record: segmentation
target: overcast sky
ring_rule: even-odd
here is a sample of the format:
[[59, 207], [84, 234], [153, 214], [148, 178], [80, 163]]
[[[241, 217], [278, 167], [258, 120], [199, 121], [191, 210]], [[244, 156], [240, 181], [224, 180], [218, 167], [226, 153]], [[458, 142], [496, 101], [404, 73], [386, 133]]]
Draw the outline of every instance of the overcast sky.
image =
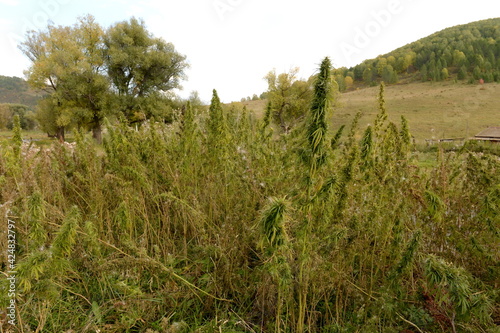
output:
[[306, 78], [313, 74], [325, 56], [329, 56], [335, 67], [353, 66], [367, 59], [372, 58], [451, 26], [500, 16], [500, 3], [496, 0], [459, 1], [437, 0], [354, 0], [338, 1], [316, 0], [139, 0], [0, 0], [0, 75], [24, 77], [23, 71], [29, 67], [29, 62], [17, 48], [18, 42], [23, 39], [27, 30], [46, 28], [49, 20], [58, 25], [72, 25], [80, 15], [92, 14], [102, 26], [106, 28], [119, 21], [127, 20], [132, 16], [143, 19], [152, 34], [174, 44], [178, 51], [186, 56], [191, 68], [187, 72], [188, 78], [179, 94], [186, 98], [193, 89], [198, 91], [203, 100], [209, 101], [212, 89], [216, 88], [223, 102], [235, 101], [267, 90], [267, 85], [263, 78], [274, 67], [279, 74], [299, 66], [301, 77]]

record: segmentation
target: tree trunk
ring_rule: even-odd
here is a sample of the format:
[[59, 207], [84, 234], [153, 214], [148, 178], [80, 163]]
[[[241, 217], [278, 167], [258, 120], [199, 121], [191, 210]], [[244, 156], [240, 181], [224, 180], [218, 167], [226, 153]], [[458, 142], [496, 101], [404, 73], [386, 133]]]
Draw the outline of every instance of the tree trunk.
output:
[[63, 127], [58, 127], [57, 129], [56, 136], [61, 143], [63, 143], [65, 140], [65, 128]]
[[280, 123], [280, 126], [282, 130], [285, 134], [288, 134], [288, 125], [287, 127], [283, 118], [283, 111], [280, 111], [278, 115]]
[[102, 143], [102, 127], [100, 122], [98, 122], [94, 124], [92, 128], [92, 135], [96, 142], [100, 144]]

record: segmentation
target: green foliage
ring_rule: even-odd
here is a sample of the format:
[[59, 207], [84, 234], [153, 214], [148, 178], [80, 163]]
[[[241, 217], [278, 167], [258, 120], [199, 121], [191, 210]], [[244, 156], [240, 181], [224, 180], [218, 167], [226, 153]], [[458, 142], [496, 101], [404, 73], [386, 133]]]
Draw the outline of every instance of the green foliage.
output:
[[24, 292], [28, 292], [32, 289], [33, 285], [33, 281], [37, 281], [49, 271], [51, 262], [50, 257], [50, 253], [47, 251], [33, 251], [20, 262], [17, 268], [19, 273], [19, 286]]
[[434, 193], [430, 191], [425, 191], [424, 196], [426, 202], [429, 215], [433, 220], [440, 222], [442, 219], [442, 214], [443, 214], [445, 210], [445, 206], [441, 199], [440, 200], [439, 196]]
[[207, 121], [207, 140], [208, 146], [210, 150], [213, 154], [223, 156], [228, 147], [228, 135], [229, 135], [227, 126], [228, 126], [221, 103], [216, 90], [214, 88], [211, 103], [209, 109], [209, 117]]
[[265, 78], [268, 83], [267, 98], [270, 104], [274, 122], [279, 125], [282, 131], [287, 133], [302, 120], [305, 116], [312, 100], [311, 87], [311, 82], [297, 79], [299, 69], [295, 68], [289, 72], [277, 75], [274, 70], [268, 73]]
[[33, 130], [36, 126], [34, 113], [29, 106], [17, 104], [0, 104], [0, 129], [12, 129], [14, 125], [13, 120], [14, 116], [19, 116], [21, 128], [25, 130]]
[[43, 202], [43, 198], [40, 192], [34, 192], [28, 199], [26, 212], [25, 221], [30, 227], [29, 240], [30, 244], [32, 241], [30, 248], [39, 248], [45, 245], [47, 238], [47, 231], [44, 225], [46, 216], [45, 203]]
[[[442, 332], [457, 331], [484, 332], [496, 330], [494, 321], [500, 314], [497, 288], [499, 281], [500, 162], [495, 154], [470, 144], [453, 153], [440, 150], [436, 161], [422, 168], [417, 162], [418, 153], [411, 148], [410, 124], [404, 119], [397, 123], [388, 121], [392, 112], [381, 85], [377, 115], [359, 135], [359, 113], [346, 133], [343, 126], [331, 134], [324, 122], [336, 87], [326, 59], [317, 76], [307, 119], [287, 135], [270, 136], [271, 107], [265, 120], [259, 120], [240, 105], [223, 106], [215, 90], [209, 110], [189, 103], [169, 123], [149, 121], [137, 129], [129, 127], [128, 118], [115, 123], [104, 120], [103, 146], [97, 145], [89, 134], [76, 133], [74, 145], [56, 143], [38, 152], [21, 145], [18, 161], [13, 156], [14, 141], [0, 149], [2, 212], [16, 222], [18, 315], [25, 331], [188, 332], [238, 331], [255, 332]], [[387, 58], [387, 65], [398, 67], [399, 60]], [[1, 305], [9, 302], [5, 292], [0, 298]], [[414, 60], [402, 58], [401, 65]]]
[[163, 104], [167, 103], [159, 92], [166, 92], [179, 87], [181, 81], [185, 76], [184, 71], [187, 67], [186, 57], [176, 51], [174, 45], [165, 41], [161, 38], [153, 37], [146, 27], [144, 21], [131, 18], [130, 20], [117, 23], [109, 28], [103, 38], [104, 49], [103, 54], [108, 77], [117, 93], [114, 97], [117, 101], [119, 108], [130, 122], [140, 122], [153, 116], [164, 119], [167, 114], [159, 112], [158, 103]]
[[101, 135], [101, 124], [105, 115], [110, 113], [110, 109], [106, 108], [106, 102], [109, 86], [108, 79], [103, 75], [102, 70], [104, 64], [102, 38], [104, 33], [102, 29], [95, 21], [91, 15], [79, 19], [79, 22], [72, 27], [61, 27], [49, 26], [46, 31], [30, 32], [27, 37], [26, 41], [21, 44], [21, 49], [33, 64], [28, 71], [28, 83], [35, 89], [50, 91], [50, 95], [41, 106], [42, 112], [42, 128], [56, 128], [60, 139], [64, 140], [63, 129], [72, 126], [86, 126], [93, 131], [94, 138], [100, 141]]
[[1, 75], [0, 76], [0, 88], [7, 90], [16, 91], [24, 91], [28, 90], [28, 86], [26, 84], [24, 80], [18, 77], [9, 77]]
[[13, 119], [13, 133], [12, 142], [14, 153], [14, 154], [18, 160], [20, 158], [22, 142], [21, 127], [20, 117], [16, 114]]
[[402, 142], [402, 143], [406, 148], [407, 149], [410, 147], [411, 143], [412, 137], [409, 130], [409, 125], [407, 119], [403, 116], [401, 116], [401, 127], [400, 134]]
[[265, 130], [270, 124], [271, 120], [272, 106], [270, 102], [268, 102], [266, 108], [265, 114], [263, 120], [263, 130]]
[[194, 144], [193, 141], [195, 138], [197, 127], [195, 121], [195, 116], [192, 104], [190, 101], [188, 101], [183, 111], [184, 111], [182, 116], [181, 125], [181, 149], [187, 154], [191, 153], [192, 148]]
[[495, 80], [494, 73], [498, 71], [500, 53], [497, 46], [500, 36], [497, 29], [500, 19], [495, 18], [447, 28], [374, 59], [369, 59], [351, 69], [355, 73], [354, 77], [356, 81], [361, 81], [370, 86], [373, 81], [380, 80], [388, 84], [398, 82], [398, 77], [407, 78], [408, 74], [418, 77], [423, 81], [442, 81], [457, 74], [457, 79], [462, 80], [472, 76], [477, 80], [483, 78], [487, 83]]
[[378, 100], [378, 108], [379, 112], [376, 117], [374, 126], [374, 130], [377, 135], [379, 134], [382, 128], [382, 127], [387, 119], [387, 113], [385, 103], [385, 98], [384, 94], [385, 86], [383, 82], [382, 82], [379, 87]]
[[372, 158], [373, 146], [373, 131], [371, 126], [368, 126], [365, 131], [362, 139], [360, 144], [361, 146], [361, 158], [365, 163], [369, 163], [370, 159]]
[[330, 110], [332, 98], [332, 87], [330, 75], [331, 69], [331, 63], [329, 58], [325, 58], [321, 64], [319, 73], [315, 80], [314, 87], [314, 95], [311, 104], [311, 109], [308, 122], [307, 133], [307, 137], [309, 145], [311, 165], [311, 169], [315, 169], [324, 162], [325, 158], [326, 150], [324, 146], [324, 142], [327, 134], [327, 125], [326, 118], [327, 114]]
[[62, 111], [51, 97], [47, 97], [39, 101], [37, 111], [35, 116], [41, 130], [45, 132], [50, 136], [57, 136], [61, 139], [64, 139], [64, 126], [70, 123], [62, 117]]
[[165, 93], [179, 86], [179, 82], [184, 76], [184, 70], [187, 66], [185, 57], [176, 52], [174, 46], [159, 38], [154, 38], [147, 30], [144, 23], [133, 18], [128, 22], [121, 22], [114, 25], [106, 31], [89, 15], [79, 19], [77, 24], [67, 27], [49, 25], [45, 31], [31, 31], [21, 46], [21, 50], [30, 60], [32, 64], [28, 71], [28, 83], [35, 89], [47, 91], [51, 95], [44, 98], [40, 104], [37, 118], [42, 128], [50, 134], [58, 136], [63, 142], [65, 129], [77, 127], [92, 130], [93, 136], [100, 143], [102, 138], [102, 124], [105, 117], [116, 114], [119, 110], [131, 123], [140, 122], [152, 118], [167, 120], [171, 115], [171, 98], [165, 97]]
[[291, 305], [292, 293], [291, 285], [292, 279], [291, 264], [292, 258], [287, 227], [288, 221], [286, 216], [290, 203], [284, 198], [271, 198], [263, 211], [260, 221], [260, 226], [262, 237], [260, 242], [266, 257], [263, 267], [265, 271], [271, 279], [276, 291], [275, 321], [274, 328], [276, 332], [281, 332], [282, 328], [282, 320], [286, 320], [287, 314], [285, 310], [288, 310]]
[[456, 318], [462, 319], [466, 322], [475, 321], [477, 320], [486, 323], [491, 322], [490, 314], [492, 310], [492, 305], [488, 295], [485, 295], [474, 288], [475, 281], [467, 271], [433, 255], [429, 255], [424, 262], [424, 269], [425, 275], [429, 288], [433, 288], [433, 293], [432, 297], [440, 308], [451, 318], [453, 326]]
[[63, 223], [57, 232], [55, 236], [54, 240], [52, 244], [52, 252], [55, 257], [58, 258], [70, 255], [74, 246], [76, 242], [77, 229], [79, 222], [81, 218], [77, 207], [72, 207]]
[[340, 138], [341, 138], [344, 128], [345, 130], [345, 125], [343, 125], [339, 127], [339, 128], [332, 139], [331, 140], [330, 145], [331, 143], [331, 148], [334, 149], [338, 147]]
[[420, 230], [417, 230], [413, 235], [407, 247], [402, 255], [400, 262], [398, 263], [393, 272], [394, 276], [399, 276], [411, 267], [412, 268], [412, 264], [414, 260], [415, 256], [422, 234]]
[[270, 198], [269, 207], [262, 213], [261, 224], [262, 232], [266, 244], [272, 252], [283, 246], [287, 245], [289, 239], [284, 223], [287, 206], [286, 200], [284, 199]]
[[387, 83], [389, 84], [393, 84], [398, 82], [398, 78], [397, 73], [396, 73], [391, 65], [388, 65], [384, 67], [382, 74], [382, 80]]

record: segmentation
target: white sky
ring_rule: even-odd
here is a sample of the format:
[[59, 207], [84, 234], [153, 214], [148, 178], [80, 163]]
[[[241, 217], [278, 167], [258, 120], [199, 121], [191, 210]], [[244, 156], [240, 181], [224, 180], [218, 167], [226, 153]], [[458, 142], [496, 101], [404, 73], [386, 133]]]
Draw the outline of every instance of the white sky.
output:
[[301, 67], [300, 77], [306, 78], [313, 74], [324, 57], [329, 55], [335, 67], [351, 66], [427, 36], [447, 27], [500, 16], [500, 3], [496, 0], [459, 1], [437, 0], [347, 0], [341, 1], [311, 0], [145, 0], [0, 0], [0, 75], [24, 77], [23, 73], [29, 66], [29, 62], [17, 48], [18, 41], [23, 40], [26, 30], [46, 28], [49, 19], [57, 25], [72, 25], [80, 15], [92, 14], [105, 29], [115, 22], [127, 20], [132, 16], [144, 19], [149, 30], [154, 35], [174, 44], [179, 52], [186, 55], [191, 67], [187, 72], [188, 80], [183, 82], [184, 89], [178, 93], [186, 98], [192, 90], [197, 90], [204, 101], [209, 101], [214, 87], [224, 102], [237, 101], [244, 97], [267, 90], [267, 85], [263, 78], [274, 67], [279, 74], [295, 67]]

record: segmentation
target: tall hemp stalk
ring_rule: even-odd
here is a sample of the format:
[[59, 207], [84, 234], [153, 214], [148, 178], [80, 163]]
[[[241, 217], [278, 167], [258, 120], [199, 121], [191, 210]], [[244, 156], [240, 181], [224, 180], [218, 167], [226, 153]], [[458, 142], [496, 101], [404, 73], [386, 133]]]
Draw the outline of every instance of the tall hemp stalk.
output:
[[188, 101], [183, 112], [183, 115], [181, 123], [181, 137], [180, 141], [181, 145], [181, 152], [184, 156], [189, 155], [194, 145], [195, 135], [196, 128], [194, 111], [192, 105], [190, 101]]
[[332, 87], [330, 75], [331, 75], [331, 64], [330, 60], [327, 56], [321, 64], [319, 73], [314, 86], [314, 96], [311, 104], [309, 124], [307, 130], [307, 136], [310, 152], [309, 178], [312, 180], [316, 173], [317, 168], [325, 163], [326, 157], [325, 141], [327, 130], [326, 114], [330, 107]]
[[265, 266], [268, 273], [277, 287], [274, 330], [278, 333], [283, 331], [281, 323], [286, 316], [284, 312], [289, 306], [290, 300], [291, 272], [290, 263], [292, 256], [289, 245], [289, 239], [286, 229], [286, 216], [289, 203], [283, 198], [276, 198], [272, 197], [261, 215], [260, 221], [261, 235], [260, 245], [265, 252], [266, 260]]
[[209, 111], [209, 116], [207, 125], [208, 127], [208, 141], [209, 149], [214, 149], [213, 154], [223, 157], [226, 149], [227, 128], [224, 117], [224, 114], [219, 97], [216, 90], [214, 88]]
[[369, 126], [365, 131], [362, 144], [362, 154], [364, 158], [365, 168], [371, 169], [377, 176], [381, 176], [378, 173], [378, 168], [385, 162], [381, 161], [382, 155], [384, 135], [383, 136], [384, 125], [387, 119], [387, 114], [384, 94], [385, 90], [385, 86], [383, 82], [381, 82], [379, 88], [379, 92], [377, 96], [378, 106], [378, 112], [375, 119], [373, 129]]
[[322, 62], [320, 66], [320, 70], [314, 85], [314, 96], [311, 105], [306, 134], [308, 146], [308, 167], [306, 196], [305, 217], [305, 223], [304, 230], [299, 240], [301, 247], [299, 257], [298, 288], [298, 301], [297, 332], [303, 332], [306, 317], [307, 297], [309, 289], [309, 260], [308, 255], [310, 243], [309, 236], [311, 232], [312, 216], [312, 204], [311, 200], [315, 176], [319, 167], [323, 165], [326, 161], [326, 155], [325, 140], [327, 133], [327, 128], [326, 115], [330, 107], [330, 102], [332, 89], [331, 74], [331, 61], [327, 56]]
[[379, 107], [378, 105], [379, 112], [376, 117], [374, 127], [375, 125], [375, 136], [380, 137], [379, 133], [384, 123], [387, 119], [387, 114], [385, 104], [385, 99], [384, 94], [385, 90], [385, 86], [383, 82], [381, 82], [379, 89], [378, 97], [378, 101]]
[[266, 108], [265, 114], [263, 120], [260, 130], [261, 139], [264, 141], [268, 139], [269, 139], [272, 134], [272, 128], [269, 132], [268, 130], [271, 122], [272, 114], [272, 107], [271, 102], [268, 102]]
[[19, 115], [16, 114], [13, 118], [13, 139], [12, 137], [13, 144], [12, 146], [13, 148], [16, 160], [20, 160], [22, 142], [21, 129], [20, 119]]
[[206, 187], [210, 185], [214, 185], [214, 190], [217, 194], [210, 198], [209, 206], [211, 207], [209, 216], [220, 219], [225, 214], [224, 209], [224, 205], [219, 205], [217, 200], [224, 200], [229, 197], [227, 184], [229, 171], [228, 169], [229, 157], [230, 135], [227, 122], [217, 91], [214, 88], [213, 94], [209, 108], [209, 113], [207, 121], [207, 142], [206, 147], [209, 158], [209, 169], [208, 167], [209, 177], [208, 179], [213, 180], [217, 179], [217, 181], [206, 181]]

